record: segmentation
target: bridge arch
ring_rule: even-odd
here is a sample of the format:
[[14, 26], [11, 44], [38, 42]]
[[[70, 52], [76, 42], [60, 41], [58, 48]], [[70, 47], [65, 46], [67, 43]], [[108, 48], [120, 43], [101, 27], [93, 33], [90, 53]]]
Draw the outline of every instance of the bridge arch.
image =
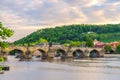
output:
[[42, 59], [47, 58], [47, 54], [46, 51], [45, 51], [42, 49], [38, 49], [34, 51], [32, 55], [37, 57], [41, 57]]
[[9, 55], [13, 55], [17, 57], [15, 58], [19, 58], [23, 57], [24, 53], [22, 50], [18, 49], [13, 49], [9, 51], [8, 54]]
[[94, 49], [95, 50], [91, 50], [89, 56], [91, 58], [96, 58], [100, 57], [100, 55], [99, 51]]
[[73, 51], [72, 56], [73, 54], [73, 58], [79, 59], [80, 58], [84, 58], [85, 56], [84, 52], [80, 49], [75, 49], [77, 50]]
[[56, 49], [58, 50], [55, 50], [54, 56], [57, 57], [61, 57], [59, 58], [63, 59], [67, 57], [67, 54], [65, 50], [61, 49]]
[[19, 49], [14, 49], [12, 50], [11, 50], [7, 53], [10, 55], [15, 55], [16, 53], [20, 54], [18, 53], [23, 53], [23, 51]]

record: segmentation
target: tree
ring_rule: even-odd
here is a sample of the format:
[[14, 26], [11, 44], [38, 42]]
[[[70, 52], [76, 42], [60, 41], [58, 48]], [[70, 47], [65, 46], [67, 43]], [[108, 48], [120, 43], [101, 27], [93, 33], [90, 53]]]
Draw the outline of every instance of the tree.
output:
[[38, 42], [41, 43], [47, 43], [48, 41], [46, 39], [40, 38]]
[[120, 43], [116, 48], [116, 52], [120, 54]]
[[6, 42], [2, 41], [1, 43], [0, 41], [0, 47], [4, 49], [8, 47], [8, 44]]
[[106, 53], [110, 53], [111, 50], [112, 52], [112, 47], [110, 45], [106, 45], [104, 48], [104, 49]]
[[67, 47], [70, 45], [68, 43], [64, 43], [64, 46]]
[[80, 41], [71, 41], [70, 44], [71, 47], [79, 47], [81, 43]]
[[93, 47], [94, 45], [93, 40], [92, 39], [88, 37], [86, 40], [86, 46], [89, 47]]
[[37, 41], [38, 43], [39, 38], [47, 39], [48, 41], [52, 43], [53, 42], [59, 43], [62, 44], [66, 43], [70, 43], [70, 41], [86, 41], [87, 36], [88, 37], [94, 40], [95, 39], [99, 40], [103, 42], [108, 42], [119, 41], [120, 39], [120, 24], [114, 24], [98, 25], [94, 25], [83, 24], [79, 25], [72, 25], [58, 26], [54, 28], [47, 28], [38, 30], [35, 32], [34, 32], [31, 34], [19, 40], [14, 42], [15, 44], [19, 44], [36, 42]]
[[5, 40], [13, 35], [14, 31], [5, 27], [4, 28], [1, 21], [0, 24], [0, 47], [4, 49], [4, 48], [8, 47], [8, 44], [3, 40]]

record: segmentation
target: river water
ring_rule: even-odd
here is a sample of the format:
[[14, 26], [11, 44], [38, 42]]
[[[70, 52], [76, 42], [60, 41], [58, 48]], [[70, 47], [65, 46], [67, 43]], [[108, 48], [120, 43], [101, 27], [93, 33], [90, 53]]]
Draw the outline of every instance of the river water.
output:
[[23, 61], [19, 61], [12, 56], [9, 56], [9, 58], [8, 62], [4, 63], [10, 66], [10, 71], [5, 71], [5, 73], [4, 74], [0, 74], [0, 80], [120, 80], [120, 55], [108, 55], [103, 58], [93, 58], [75, 59], [71, 59], [61, 60], [57, 59], [41, 60]]

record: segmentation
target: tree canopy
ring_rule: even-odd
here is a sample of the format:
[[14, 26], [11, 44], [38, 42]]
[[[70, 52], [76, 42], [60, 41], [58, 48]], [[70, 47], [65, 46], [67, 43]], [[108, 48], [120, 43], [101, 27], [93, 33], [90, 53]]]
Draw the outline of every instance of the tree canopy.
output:
[[39, 39], [42, 38], [48, 41], [49, 42], [61, 43], [62, 44], [69, 43], [69, 45], [72, 41], [75, 42], [83, 42], [85, 41], [86, 43], [87, 38], [91, 38], [92, 40], [96, 39], [100, 41], [105, 42], [120, 41], [120, 24], [114, 24], [98, 25], [92, 25], [86, 24], [83, 24], [79, 25], [71, 25], [61, 26], [57, 26], [54, 28], [50, 28], [42, 29], [38, 30], [23, 38], [19, 40], [14, 42], [14, 44], [19, 45], [21, 44], [30, 42], [31, 43], [38, 43]]
[[110, 45], [106, 45], [105, 44], [104, 49], [106, 53], [110, 53], [111, 50], [112, 52], [112, 47]]
[[86, 40], [86, 46], [89, 47], [93, 47], [94, 45], [93, 40], [92, 39], [88, 37]]
[[116, 48], [116, 52], [120, 54], [120, 43]]
[[40, 38], [38, 42], [39, 43], [47, 43], [48, 41], [46, 39]]
[[4, 28], [2, 22], [0, 22], [0, 47], [2, 48], [6, 48], [8, 46], [6, 42], [4, 40], [12, 36], [14, 32], [14, 31], [5, 27]]

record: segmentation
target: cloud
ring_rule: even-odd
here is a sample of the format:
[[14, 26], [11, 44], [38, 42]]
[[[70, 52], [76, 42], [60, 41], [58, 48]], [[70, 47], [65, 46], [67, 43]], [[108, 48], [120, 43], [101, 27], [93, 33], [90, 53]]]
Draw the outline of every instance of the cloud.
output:
[[30, 2], [29, 1], [29, 5], [28, 3], [25, 8], [23, 9], [27, 11], [28, 9], [28, 12], [30, 8], [32, 10], [33, 9], [34, 10], [40, 8], [43, 4], [44, 3], [40, 0], [34, 0]]
[[11, 12], [7, 12], [5, 11], [1, 13], [0, 19], [1, 19], [3, 23], [10, 25], [21, 25], [25, 23], [26, 21], [27, 23], [26, 19], [22, 18], [21, 16], [17, 16], [17, 15]]
[[[92, 24], [103, 23], [101, 24], [108, 23], [119, 23], [120, 19], [120, 1], [118, 0], [1, 0], [0, 5], [0, 21], [1, 21], [7, 26], [14, 29], [16, 31], [15, 35], [20, 33], [19, 31], [23, 30], [23, 33], [26, 29], [25, 35], [29, 34], [26, 32], [33, 32], [34, 30], [48, 27], [52, 27], [58, 25], [78, 24]], [[24, 36], [24, 34], [22, 35], [18, 38], [20, 38]]]

